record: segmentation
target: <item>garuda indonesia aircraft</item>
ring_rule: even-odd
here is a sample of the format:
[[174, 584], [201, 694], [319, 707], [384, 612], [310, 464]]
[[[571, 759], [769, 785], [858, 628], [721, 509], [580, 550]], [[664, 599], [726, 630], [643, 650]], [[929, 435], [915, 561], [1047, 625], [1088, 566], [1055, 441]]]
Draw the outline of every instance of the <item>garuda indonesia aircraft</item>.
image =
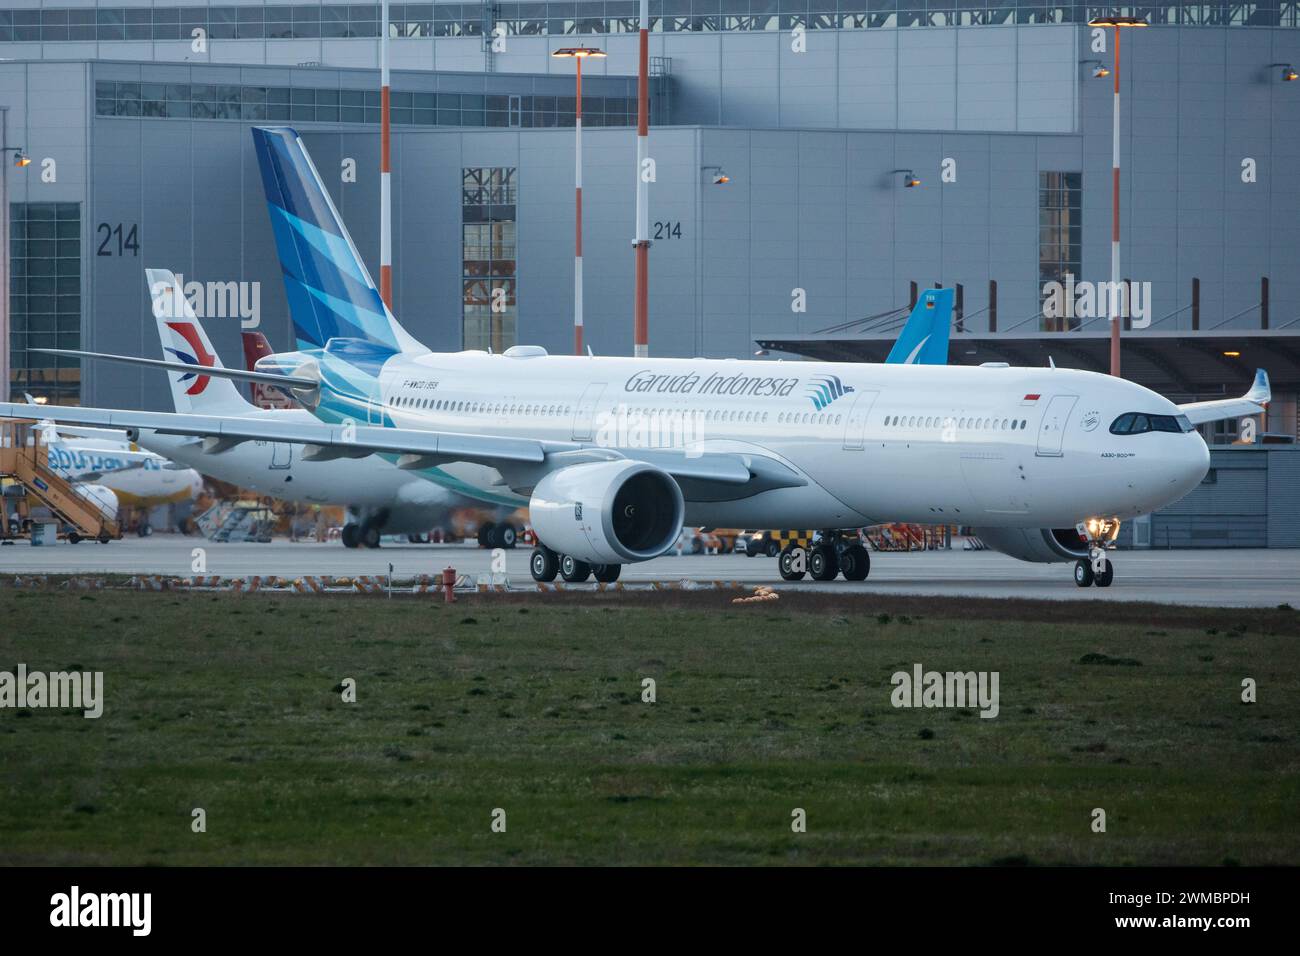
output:
[[[212, 375], [275, 385], [291, 393], [317, 420], [288, 424], [245, 418], [97, 409], [47, 409], [42, 413], [61, 421], [196, 436], [215, 449], [253, 441], [301, 442], [316, 460], [377, 454], [442, 486], [472, 497], [527, 504], [540, 542], [530, 558], [535, 579], [615, 580], [623, 564], [651, 559], [670, 549], [683, 525], [827, 529], [821, 543], [805, 556], [814, 579], [865, 579], [870, 565], [864, 547], [833, 532], [889, 521], [971, 525], [991, 547], [1028, 561], [1076, 561], [1076, 583], [1107, 586], [1115, 573], [1104, 552], [1124, 519], [1153, 511], [1186, 495], [1208, 472], [1209, 454], [1195, 423], [1261, 412], [1269, 397], [1265, 376], [1244, 398], [1182, 406], [1121, 378], [1071, 369], [555, 356], [538, 347], [516, 346], [499, 355], [478, 351], [433, 353], [408, 334], [386, 308], [295, 131], [283, 128], [254, 130], [300, 349], [262, 358], [253, 372], [211, 369]], [[777, 560], [784, 578], [804, 575], [803, 551], [784, 551]], [[116, 356], [122, 360], [186, 373], [186, 364]], [[22, 415], [23, 407], [7, 405], [0, 414]]]

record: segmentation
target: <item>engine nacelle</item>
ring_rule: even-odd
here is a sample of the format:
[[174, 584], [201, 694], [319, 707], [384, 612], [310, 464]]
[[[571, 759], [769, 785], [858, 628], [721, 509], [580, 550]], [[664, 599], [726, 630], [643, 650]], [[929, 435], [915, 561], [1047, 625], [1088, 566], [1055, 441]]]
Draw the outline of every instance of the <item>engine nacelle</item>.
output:
[[99, 511], [106, 520], [116, 520], [120, 505], [116, 493], [103, 484], [74, 483], [73, 488], [76, 493]]
[[1027, 562], [1048, 563], [1071, 561], [1090, 557], [1087, 543], [1074, 528], [1057, 529], [993, 528], [989, 529], [972, 529], [974, 534], [989, 548]]
[[675, 480], [666, 472], [645, 463], [622, 459], [571, 465], [550, 473], [537, 484], [529, 504], [530, 521], [540, 541], [553, 551], [595, 564], [617, 564], [642, 561], [657, 557], [672, 547], [680, 533], [685, 515], [683, 495]]

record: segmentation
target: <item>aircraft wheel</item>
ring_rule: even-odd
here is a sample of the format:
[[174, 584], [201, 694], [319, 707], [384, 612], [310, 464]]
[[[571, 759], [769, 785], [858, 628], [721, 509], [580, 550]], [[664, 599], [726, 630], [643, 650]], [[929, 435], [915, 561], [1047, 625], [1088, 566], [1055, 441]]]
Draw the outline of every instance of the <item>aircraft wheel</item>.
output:
[[530, 571], [534, 580], [541, 582], [553, 582], [559, 570], [559, 564], [557, 556], [551, 549], [539, 545], [533, 549], [530, 558]]
[[380, 533], [377, 527], [373, 525], [365, 525], [360, 529], [359, 536], [359, 543], [369, 549], [375, 549], [380, 547]]
[[819, 545], [811, 550], [808, 559], [808, 569], [811, 577], [818, 581], [829, 581], [834, 579], [839, 571], [838, 558], [834, 549], [828, 545]]
[[142, 538], [151, 536], [153, 532], [152, 526], [146, 522], [139, 525], [136, 532], [138, 537]]
[[1075, 563], [1074, 574], [1074, 579], [1077, 586], [1081, 588], [1085, 588], [1091, 586], [1094, 582], [1095, 575], [1091, 563], [1088, 559], [1080, 559]]
[[580, 583], [586, 581], [591, 574], [592, 566], [588, 563], [575, 558], [570, 555], [564, 555], [559, 559], [560, 575], [567, 583]]
[[860, 544], [854, 544], [846, 549], [840, 556], [840, 570], [846, 581], [863, 581], [868, 577], [870, 570], [870, 559], [869, 554], [865, 547]]
[[1102, 588], [1108, 587], [1112, 584], [1114, 576], [1114, 569], [1112, 564], [1108, 558], [1102, 558], [1101, 562], [1102, 568], [1100, 571], [1094, 571], [1094, 582], [1095, 586]]
[[344, 526], [341, 533], [341, 541], [346, 548], [353, 549], [357, 548], [359, 544], [359, 528], [355, 523], [351, 523]]
[[777, 559], [779, 573], [783, 580], [790, 581], [796, 581], [801, 580], [806, 572], [806, 554], [803, 548], [791, 545], [781, 551]]
[[617, 581], [620, 575], [622, 565], [618, 564], [607, 564], [603, 565], [593, 565], [592, 569], [595, 580], [602, 583], [612, 583]]
[[496, 538], [495, 546], [503, 548], [508, 550], [516, 547], [518, 535], [517, 530], [510, 524], [504, 523], [497, 526], [495, 538]]
[[496, 531], [496, 524], [489, 522], [480, 526], [477, 532], [477, 542], [480, 547], [488, 548], [493, 547], [493, 538]]

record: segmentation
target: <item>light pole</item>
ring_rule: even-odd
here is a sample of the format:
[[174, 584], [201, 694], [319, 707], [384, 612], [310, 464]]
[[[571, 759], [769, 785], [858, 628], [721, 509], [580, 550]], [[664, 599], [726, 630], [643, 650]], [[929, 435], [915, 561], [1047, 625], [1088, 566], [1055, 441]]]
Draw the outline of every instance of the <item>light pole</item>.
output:
[[1120, 225], [1119, 202], [1121, 160], [1120, 155], [1120, 35], [1123, 28], [1149, 26], [1144, 18], [1126, 16], [1109, 16], [1092, 19], [1089, 25], [1093, 27], [1112, 27], [1114, 34], [1112, 179], [1112, 230], [1109, 308], [1110, 316], [1110, 373], [1116, 377], [1121, 374], [1119, 305], [1120, 299]]
[[390, 123], [389, 4], [388, 0], [382, 0], [381, 13], [380, 57], [381, 63], [381, 200], [380, 219], [381, 242], [380, 265], [380, 293], [385, 306], [392, 310], [391, 182]]
[[634, 348], [634, 357], [648, 357], [648, 251], [651, 244], [648, 226], [648, 182], [646, 178], [646, 168], [649, 157], [648, 141], [649, 109], [648, 47], [649, 43], [649, 0], [640, 0], [639, 13], [638, 119], [636, 161], [636, 214], [634, 248], [635, 253]]
[[[12, 390], [10, 362], [11, 347], [9, 278], [10, 252], [9, 202], [7, 184], [7, 168], [0, 162], [0, 244], [0, 287], [4, 298], [0, 305], [0, 394], [8, 401]], [[0, 146], [0, 157], [10, 152], [15, 152], [14, 166], [22, 168], [32, 163], [22, 147]], [[0, 144], [7, 133], [7, 108], [0, 108]]]
[[551, 55], [558, 58], [574, 58], [576, 70], [575, 159], [575, 255], [574, 278], [574, 355], [583, 355], [583, 270], [582, 225], [582, 65], [585, 58], [603, 58], [607, 55], [599, 48], [579, 47], [557, 49]]

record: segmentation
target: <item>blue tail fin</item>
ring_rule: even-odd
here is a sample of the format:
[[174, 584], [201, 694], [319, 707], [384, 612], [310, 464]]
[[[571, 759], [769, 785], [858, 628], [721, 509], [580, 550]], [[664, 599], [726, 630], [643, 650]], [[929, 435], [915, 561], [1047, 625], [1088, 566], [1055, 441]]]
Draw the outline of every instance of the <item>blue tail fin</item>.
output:
[[950, 289], [931, 289], [923, 291], [886, 360], [886, 364], [926, 364], [945, 365], [948, 361], [948, 349], [954, 298], [954, 291]]
[[298, 348], [321, 348], [333, 337], [361, 339], [394, 351], [428, 351], [401, 328], [379, 294], [298, 134], [292, 128], [256, 128], [252, 130]]

